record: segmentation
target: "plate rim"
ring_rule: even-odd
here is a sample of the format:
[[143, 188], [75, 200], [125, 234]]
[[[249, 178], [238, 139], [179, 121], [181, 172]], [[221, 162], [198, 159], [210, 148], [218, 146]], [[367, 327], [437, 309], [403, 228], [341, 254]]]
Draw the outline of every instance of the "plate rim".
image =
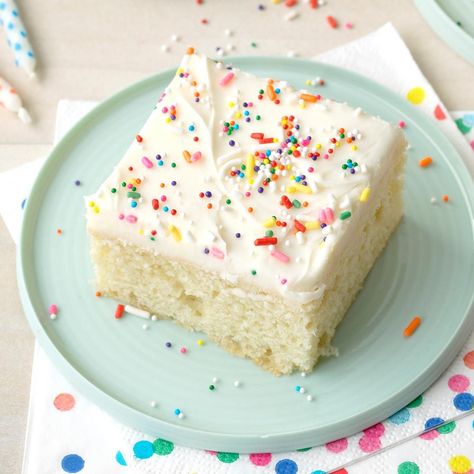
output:
[[445, 11], [436, 0], [415, 0], [415, 4], [419, 12], [429, 25], [434, 33], [446, 44], [459, 55], [474, 65], [474, 38], [462, 28], [458, 26], [455, 22]]
[[[229, 442], [239, 453], [254, 452], [282, 452], [301, 448], [307, 439], [315, 439], [313, 446], [356, 433], [368, 426], [385, 419], [407, 404], [428, 388], [446, 369], [460, 350], [474, 328], [474, 294], [469, 303], [469, 307], [456, 330], [437, 356], [414, 381], [399, 389], [397, 393], [362, 412], [327, 426], [274, 434], [265, 436], [216, 432], [179, 425], [148, 415], [116, 399], [98, 387], [76, 368], [56, 346], [41, 323], [28, 293], [27, 271], [29, 246], [33, 241], [31, 229], [35, 230], [37, 214], [43, 197], [43, 182], [48, 179], [51, 168], [54, 177], [56, 167], [68, 156], [61, 151], [73, 144], [83, 127], [122, 100], [140, 91], [156, 81], [172, 77], [175, 67], [145, 78], [117, 92], [97, 105], [87, 114], [54, 146], [32, 186], [24, 211], [20, 240], [17, 249], [17, 278], [20, 295], [25, 314], [37, 340], [61, 373], [77, 387], [91, 401], [120, 421], [145, 433], [158, 433], [166, 439], [179, 439], [179, 444], [195, 448], [222, 451], [229, 449]], [[474, 205], [474, 184], [470, 180], [470, 174], [461, 156], [431, 118], [404, 101], [401, 97], [384, 86], [366, 77], [343, 68], [310, 60], [267, 56], [228, 57], [225, 63], [239, 63], [238, 67], [248, 62], [271, 67], [273, 61], [286, 63], [288, 68], [296, 64], [307, 69], [315, 68], [331, 70], [352, 80], [370, 88], [369, 92], [378, 97], [382, 95], [399, 110], [413, 119], [420, 119], [425, 130], [435, 132], [444, 143], [444, 149], [450, 151], [450, 158], [445, 158], [448, 165], [455, 170], [454, 175], [470, 210], [472, 220]], [[33, 205], [31, 197], [40, 194], [40, 203]], [[302, 441], [288, 441], [288, 437], [294, 437]], [[324, 430], [330, 436], [322, 436], [320, 432]], [[418, 384], [421, 377], [424, 383]], [[454, 154], [456, 162], [451, 161]], [[365, 422], [358, 421], [363, 417]]]

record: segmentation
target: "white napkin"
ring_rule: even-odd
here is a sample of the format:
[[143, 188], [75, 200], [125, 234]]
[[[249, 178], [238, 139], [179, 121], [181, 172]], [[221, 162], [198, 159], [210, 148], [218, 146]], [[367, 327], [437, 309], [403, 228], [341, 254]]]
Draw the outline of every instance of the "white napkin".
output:
[[[60, 472], [62, 462], [62, 472], [107, 473], [123, 472], [150, 473], [164, 472], [229, 473], [265, 473], [290, 474], [297, 472], [326, 471], [368, 454], [378, 447], [384, 448], [423, 431], [426, 421], [433, 418], [449, 419], [464, 412], [452, 404], [456, 394], [447, 383], [454, 375], [466, 385], [465, 391], [469, 396], [469, 385], [474, 382], [471, 368], [463, 362], [464, 355], [474, 349], [474, 335], [470, 340], [454, 364], [425, 395], [421, 406], [406, 409], [372, 431], [383, 430], [383, 435], [372, 437], [362, 433], [342, 441], [313, 449], [309, 451], [276, 455], [235, 455], [227, 453], [211, 454], [207, 452], [179, 447], [161, 440], [158, 444], [157, 453], [146, 459], [146, 451], [153, 439], [119, 424], [81, 396], [52, 366], [40, 349], [36, 349], [33, 370], [28, 433], [25, 454], [24, 474], [37, 474], [47, 472]], [[438, 122], [473, 171], [474, 162], [471, 150], [458, 131], [433, 90], [418, 68], [405, 45], [390, 24], [369, 35], [319, 57], [318, 60], [340, 65], [369, 76], [404, 96], [414, 87], [422, 88], [426, 96], [418, 106], [433, 116], [435, 108], [439, 105], [438, 117], [446, 116]], [[21, 218], [21, 203], [25, 198], [42, 162], [38, 160], [0, 175], [0, 194], [9, 196], [8, 200], [0, 199], [0, 211], [12, 235], [16, 239]], [[56, 140], [85, 113], [92, 107], [92, 103], [61, 101], [58, 108]], [[446, 438], [455, 436], [438, 434], [437, 439], [423, 446], [432, 450], [435, 442], [439, 456], [448, 454], [443, 449], [453, 449], [451, 443], [441, 443]], [[363, 464], [351, 467], [350, 472], [386, 472], [366, 470]], [[423, 470], [424, 454], [419, 462], [420, 472], [435, 472], [431, 469]], [[66, 410], [71, 405], [73, 398], [76, 402], [73, 408]], [[460, 428], [453, 431], [459, 437]]]

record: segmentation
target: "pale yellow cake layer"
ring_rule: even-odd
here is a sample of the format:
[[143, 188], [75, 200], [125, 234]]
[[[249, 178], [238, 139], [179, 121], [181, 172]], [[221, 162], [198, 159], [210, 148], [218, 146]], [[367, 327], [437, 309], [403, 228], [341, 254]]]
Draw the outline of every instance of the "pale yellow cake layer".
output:
[[235, 355], [247, 357], [275, 375], [287, 374], [296, 370], [310, 371], [321, 355], [328, 355], [335, 352], [330, 343], [336, 328], [361, 288], [366, 277], [403, 215], [402, 180], [405, 157], [404, 152], [395, 158], [399, 161], [371, 195], [364, 213], [358, 220], [351, 223], [350, 245], [341, 244], [328, 261], [332, 270], [321, 298], [302, 304], [285, 300], [284, 296], [244, 287], [184, 261], [173, 260], [133, 244], [126, 244], [90, 233], [92, 259], [95, 265], [97, 289], [105, 295], [149, 311], [161, 319], [173, 319], [186, 328], [205, 332], [211, 340]]

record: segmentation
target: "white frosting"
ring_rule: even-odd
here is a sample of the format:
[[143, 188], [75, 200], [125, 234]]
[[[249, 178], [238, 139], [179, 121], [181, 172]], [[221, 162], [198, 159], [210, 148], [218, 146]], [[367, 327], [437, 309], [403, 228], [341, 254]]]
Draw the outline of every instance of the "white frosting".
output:
[[[96, 193], [86, 198], [88, 229], [94, 234], [136, 244], [173, 259], [189, 262], [219, 274], [228, 281], [255, 290], [255, 298], [261, 291], [282, 293], [287, 298], [305, 302], [321, 297], [324, 293], [329, 255], [365, 211], [360, 196], [366, 188], [374, 189], [390, 167], [391, 154], [402, 138], [401, 132], [385, 122], [346, 105], [329, 100], [304, 96], [286, 83], [275, 81], [268, 90], [268, 81], [209, 60], [203, 55], [192, 54], [185, 56], [177, 73], [139, 134], [121, 161]], [[334, 221], [322, 230], [319, 222], [321, 209], [333, 210]], [[253, 245], [256, 239], [265, 237], [270, 230], [277, 239], [276, 244], [259, 246]], [[276, 140], [268, 145], [250, 136], [254, 132]], [[341, 168], [349, 159], [357, 163], [354, 174]], [[289, 129], [281, 125], [292, 125], [291, 133], [298, 145], [285, 143]], [[223, 123], [231, 121], [239, 126], [229, 134]], [[291, 207], [280, 204], [283, 195], [289, 199]], [[259, 168], [250, 172], [248, 165], [254, 161]], [[135, 185], [137, 194], [128, 195], [130, 185]], [[351, 211], [351, 217], [341, 220], [340, 214]], [[269, 156], [266, 164], [256, 152]], [[287, 223], [286, 227], [274, 225], [275, 220]], [[153, 199], [158, 200], [159, 208], [153, 206]], [[311, 154], [320, 153], [315, 161]], [[259, 100], [259, 90], [265, 91]], [[348, 136], [355, 140], [347, 144]]]

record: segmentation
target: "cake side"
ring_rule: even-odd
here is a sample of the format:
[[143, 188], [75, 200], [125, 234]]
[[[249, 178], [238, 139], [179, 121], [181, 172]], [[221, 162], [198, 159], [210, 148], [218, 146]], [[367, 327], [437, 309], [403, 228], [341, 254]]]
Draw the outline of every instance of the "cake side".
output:
[[[192, 264], [156, 254], [147, 249], [118, 240], [112, 240], [91, 234], [91, 254], [96, 267], [97, 286], [103, 294], [145, 309], [163, 319], [173, 319], [189, 330], [203, 331], [216, 343], [233, 354], [246, 357], [276, 375], [288, 374], [295, 370], [310, 371], [320, 357], [335, 352], [330, 343], [336, 328], [362, 286], [364, 280], [403, 214], [402, 188], [405, 156], [402, 152], [397, 158], [397, 165], [392, 174], [388, 176], [377, 194], [373, 195], [367, 206], [367, 215], [363, 222], [351, 235], [351, 242], [337, 259], [345, 264], [335, 266], [322, 296], [310, 302], [296, 305], [280, 295], [250, 287], [242, 287], [216, 273], [207, 271]], [[140, 285], [130, 286], [130, 281], [141, 281]]]

